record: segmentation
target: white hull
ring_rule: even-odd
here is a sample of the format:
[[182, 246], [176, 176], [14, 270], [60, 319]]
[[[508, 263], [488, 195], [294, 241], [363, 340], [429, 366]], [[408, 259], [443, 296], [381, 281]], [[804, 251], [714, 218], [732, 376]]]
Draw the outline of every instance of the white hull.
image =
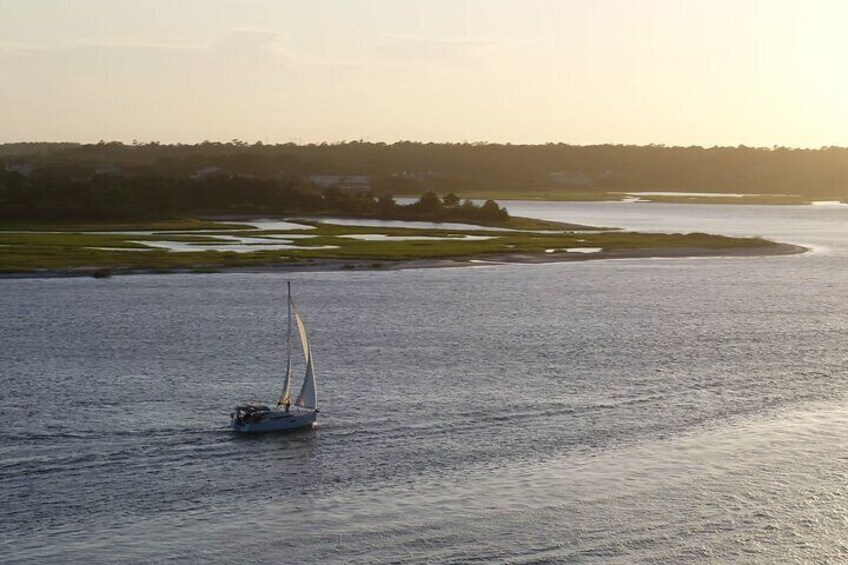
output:
[[292, 430], [303, 428], [313, 427], [317, 419], [318, 411], [306, 412], [286, 412], [282, 410], [273, 409], [263, 415], [260, 421], [256, 422], [244, 422], [240, 423], [233, 419], [231, 425], [234, 431], [245, 433], [255, 433]]

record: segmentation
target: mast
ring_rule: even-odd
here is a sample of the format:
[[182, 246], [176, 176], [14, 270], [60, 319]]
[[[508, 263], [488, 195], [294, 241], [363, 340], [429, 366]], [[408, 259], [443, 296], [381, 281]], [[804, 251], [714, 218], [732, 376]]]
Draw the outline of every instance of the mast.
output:
[[286, 373], [283, 390], [278, 401], [278, 407], [283, 405], [287, 411], [291, 403], [291, 382], [292, 372], [291, 349], [292, 319], [292, 311], [291, 282], [287, 281], [288, 296], [287, 299], [287, 325], [286, 329], [287, 345], [287, 364]]

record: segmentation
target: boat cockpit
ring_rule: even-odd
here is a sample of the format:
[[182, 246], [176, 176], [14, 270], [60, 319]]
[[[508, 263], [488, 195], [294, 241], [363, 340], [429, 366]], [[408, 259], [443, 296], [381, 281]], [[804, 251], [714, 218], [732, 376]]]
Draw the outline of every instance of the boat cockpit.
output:
[[232, 420], [241, 425], [247, 423], [256, 423], [262, 421], [264, 417], [268, 415], [270, 409], [268, 406], [260, 404], [249, 404], [249, 405], [236, 406], [231, 416]]

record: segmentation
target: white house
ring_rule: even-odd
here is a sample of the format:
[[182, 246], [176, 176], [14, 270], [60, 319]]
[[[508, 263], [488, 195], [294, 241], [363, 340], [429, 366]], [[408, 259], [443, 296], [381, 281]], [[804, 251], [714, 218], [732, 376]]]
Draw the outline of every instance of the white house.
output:
[[308, 177], [311, 182], [325, 188], [337, 188], [342, 190], [367, 192], [371, 189], [371, 182], [370, 177], [359, 175], [325, 175], [312, 175]]
[[585, 173], [578, 171], [557, 171], [548, 173], [549, 179], [559, 184], [574, 186], [588, 186], [591, 182], [591, 177]]

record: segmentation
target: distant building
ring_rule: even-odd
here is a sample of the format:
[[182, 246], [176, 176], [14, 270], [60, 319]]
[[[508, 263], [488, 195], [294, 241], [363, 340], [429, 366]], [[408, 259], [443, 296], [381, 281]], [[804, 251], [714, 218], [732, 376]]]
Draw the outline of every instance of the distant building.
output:
[[203, 180], [208, 178], [225, 174], [224, 170], [220, 167], [216, 166], [208, 166], [197, 170], [191, 176], [192, 179], [197, 180]]
[[371, 190], [371, 180], [369, 176], [353, 175], [312, 175], [308, 177], [309, 181], [324, 188], [336, 188], [342, 190], [357, 192], [366, 192]]
[[550, 180], [559, 184], [571, 186], [588, 186], [591, 182], [591, 177], [584, 173], [579, 171], [557, 171], [548, 173]]
[[23, 162], [11, 162], [6, 163], [5, 168], [6, 172], [14, 172], [20, 174], [24, 176], [30, 176], [34, 171], [34, 167], [31, 163]]
[[402, 171], [398, 173], [393, 174], [392, 176], [398, 178], [406, 178], [418, 180], [424, 180], [437, 176], [431, 171], [427, 170], [425, 171]]
[[95, 175], [119, 175], [122, 173], [122, 169], [118, 165], [112, 164], [104, 164], [96, 168]]

